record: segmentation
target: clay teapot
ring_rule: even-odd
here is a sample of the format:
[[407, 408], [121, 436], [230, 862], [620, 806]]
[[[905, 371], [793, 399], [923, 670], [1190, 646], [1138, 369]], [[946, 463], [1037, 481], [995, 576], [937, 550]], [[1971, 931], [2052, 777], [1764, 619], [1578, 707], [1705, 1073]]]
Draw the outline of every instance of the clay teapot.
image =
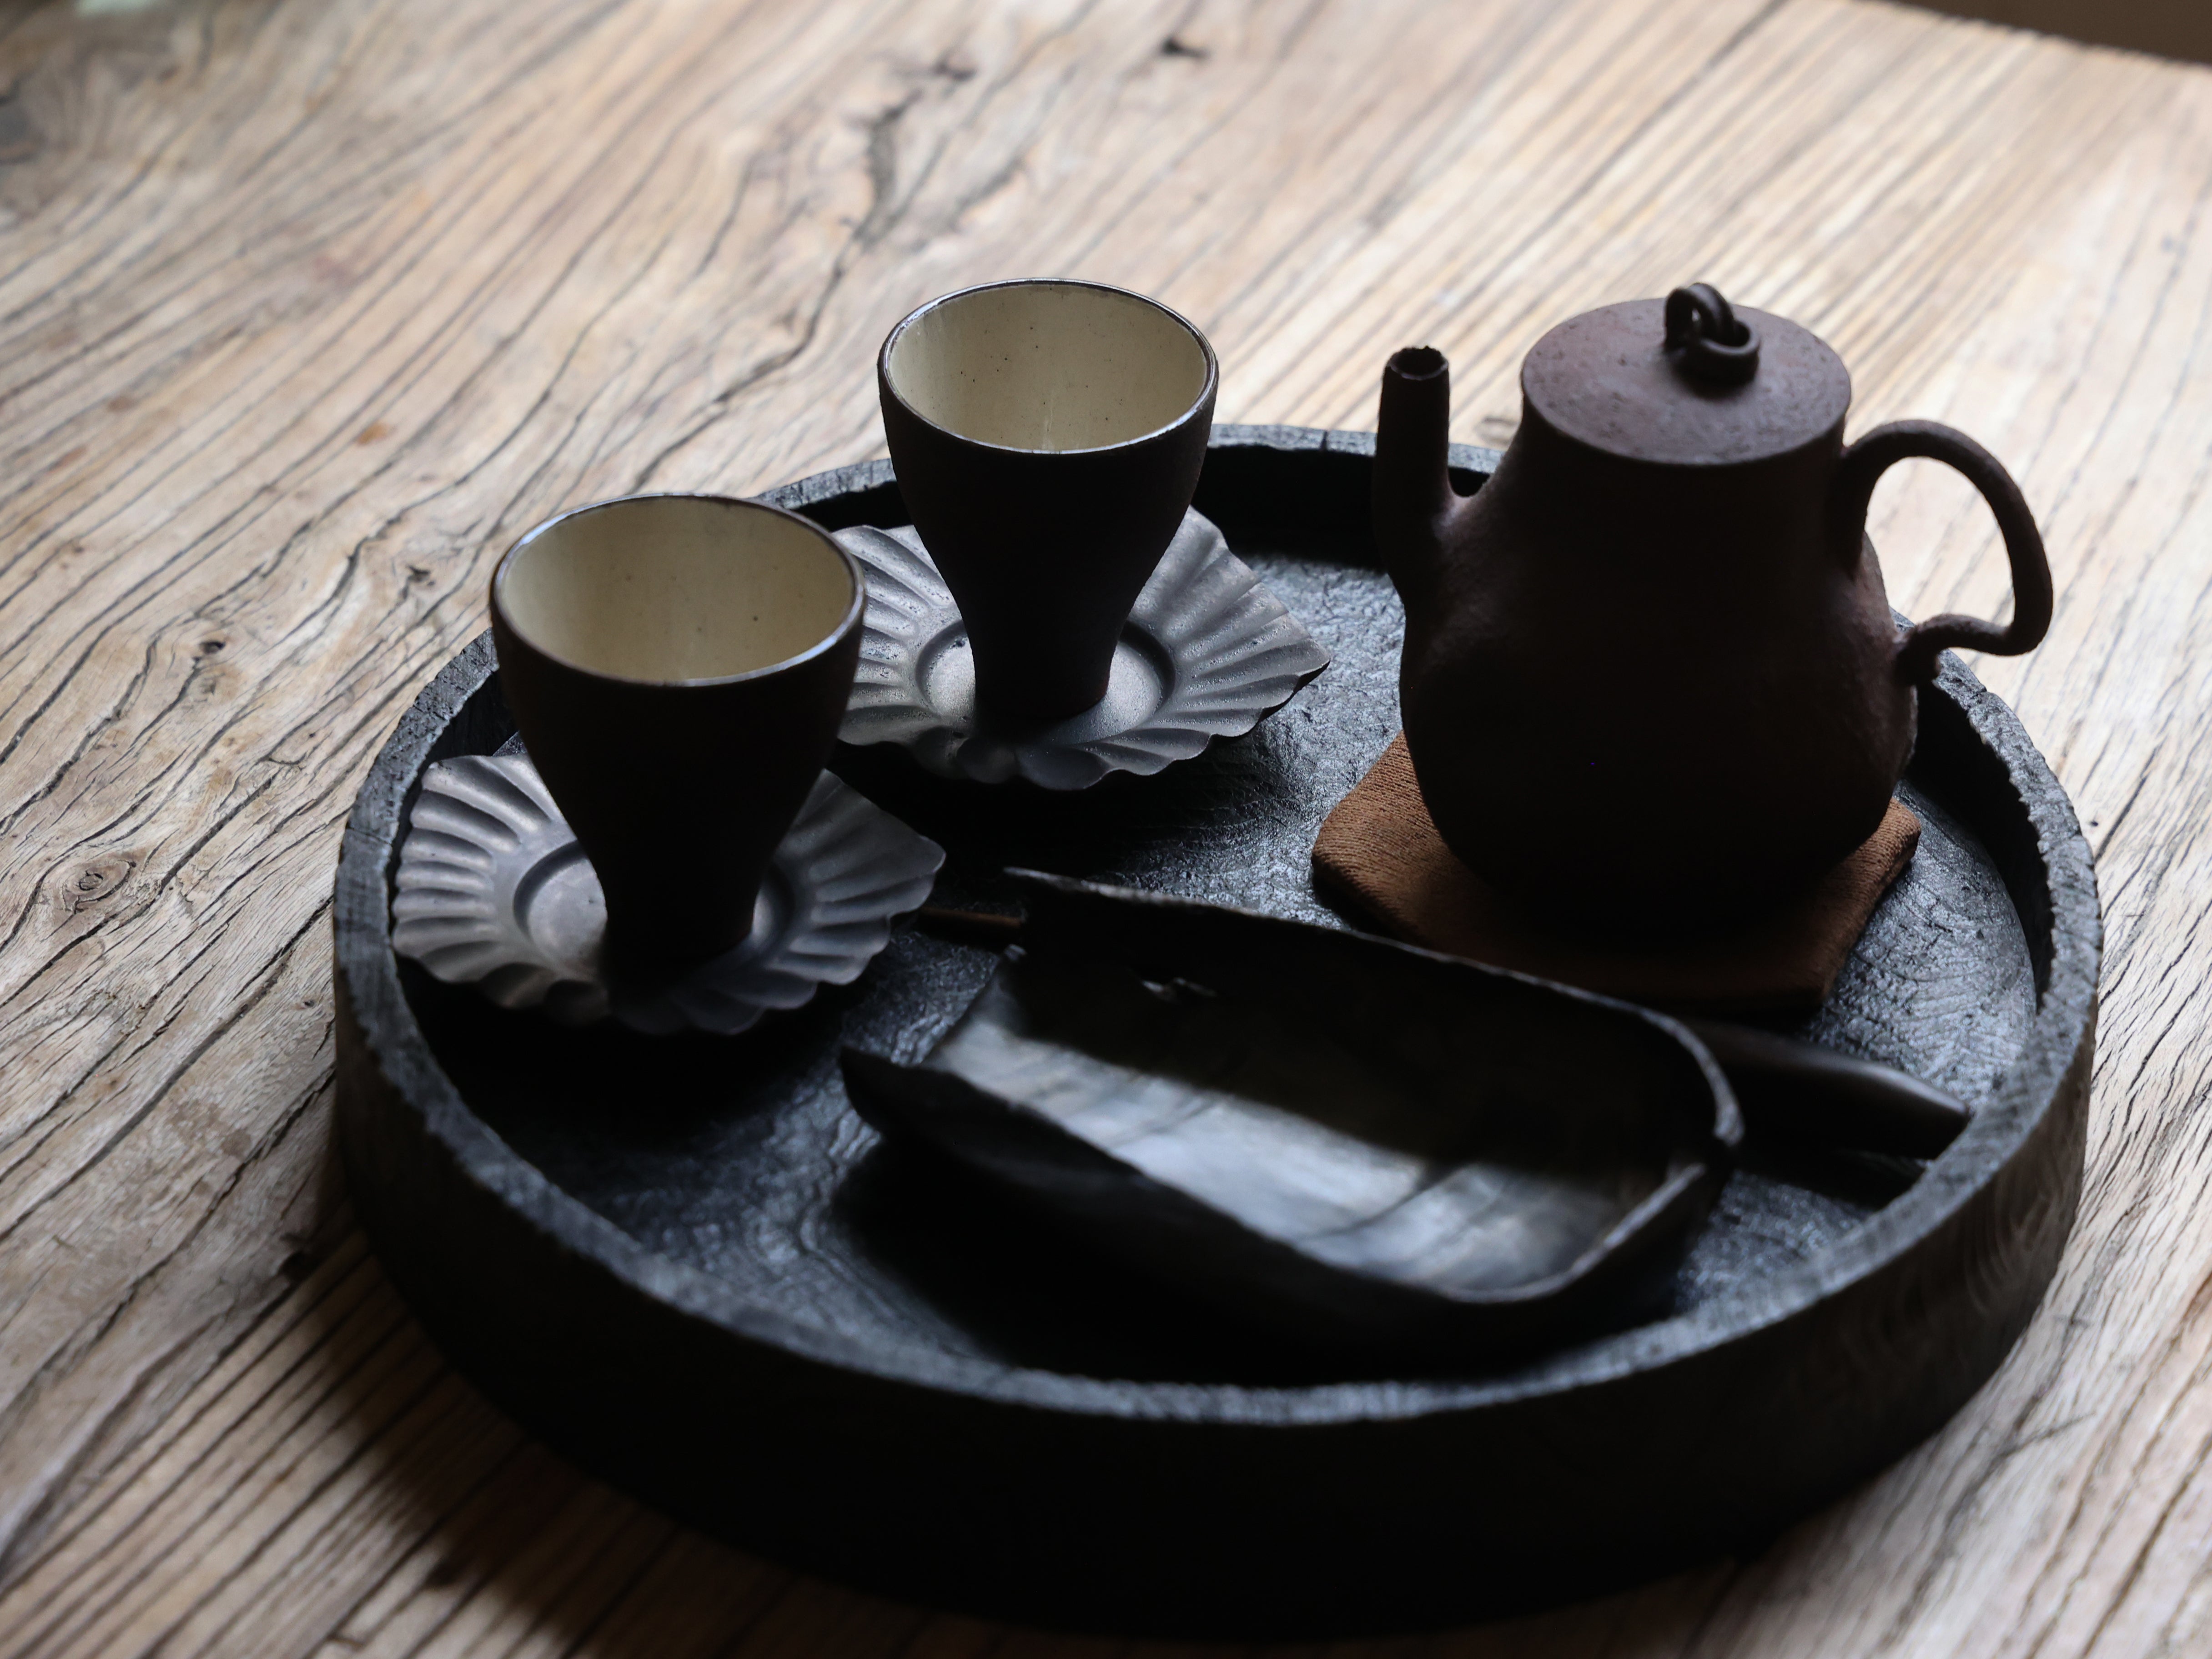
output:
[[[1448, 363], [1431, 348], [1400, 350], [1383, 373], [1372, 497], [1376, 542], [1407, 613], [1400, 685], [1407, 741], [1424, 800], [1453, 853], [1509, 897], [1575, 924], [1625, 932], [1722, 925], [1777, 904], [1847, 855], [1876, 829], [1914, 744], [1917, 686], [1932, 678], [1946, 647], [2016, 655], [2040, 642], [2051, 618], [2051, 583], [2040, 537], [2018, 487], [1992, 455], [1962, 434], [1930, 422], [1896, 422], [1843, 443], [1851, 382], [1839, 357], [1811, 331], [1697, 286], [1576, 316], [1544, 336], [1523, 362], [1523, 422], [1494, 474], [1473, 496], [1458, 496], [1447, 477]], [[1947, 614], [1899, 631], [1863, 523], [1881, 472], [1908, 456], [1941, 459], [1966, 476], [1993, 508], [2010, 559], [2015, 611], [2008, 626]]]

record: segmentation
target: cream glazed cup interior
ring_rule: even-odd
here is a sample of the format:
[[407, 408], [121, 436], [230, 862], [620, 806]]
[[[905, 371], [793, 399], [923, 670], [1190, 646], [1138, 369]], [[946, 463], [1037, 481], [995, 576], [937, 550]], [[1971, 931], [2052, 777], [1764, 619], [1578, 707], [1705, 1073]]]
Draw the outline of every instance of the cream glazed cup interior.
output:
[[1201, 335], [1176, 313], [1142, 296], [1101, 285], [1064, 281], [1030, 281], [971, 289], [930, 303], [899, 325], [884, 348], [884, 369], [890, 389], [919, 416], [955, 434], [999, 447], [1051, 453], [1100, 448], [1132, 441], [1178, 423], [1204, 398], [1216, 378], [1213, 355]]
[[627, 497], [556, 518], [524, 538], [503, 559], [493, 584], [493, 602], [510, 629], [549, 656], [587, 672], [635, 682], [696, 683], [751, 675], [805, 658], [836, 641], [865, 604], [865, 590], [850, 560], [822, 530], [792, 514], [750, 502], [705, 495]]

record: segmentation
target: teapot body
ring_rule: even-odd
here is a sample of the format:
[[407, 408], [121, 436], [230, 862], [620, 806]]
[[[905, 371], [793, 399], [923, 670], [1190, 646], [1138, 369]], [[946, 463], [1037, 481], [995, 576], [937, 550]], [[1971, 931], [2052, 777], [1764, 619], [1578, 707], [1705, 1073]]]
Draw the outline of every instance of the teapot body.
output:
[[1601, 927], [1631, 929], [1723, 922], [1800, 889], [1864, 841], [1880, 823], [1914, 741], [1915, 691], [1896, 672], [1898, 635], [1875, 554], [1858, 524], [1839, 526], [1828, 508], [1844, 452], [1841, 420], [1791, 451], [1695, 467], [1608, 454], [1560, 431], [1532, 407], [1493, 477], [1437, 526], [1418, 604], [1409, 599], [1400, 690], [1408, 749], [1432, 818], [1455, 854], [1508, 895]]
[[[1621, 933], [1717, 927], [1776, 905], [1847, 855], [1877, 829], [1913, 746], [1917, 695], [1948, 646], [2015, 655], [2039, 643], [2053, 615], [2051, 580], [2039, 531], [2017, 486], [1994, 457], [1963, 434], [1930, 422], [1897, 421], [1844, 445], [1851, 384], [1839, 357], [1810, 331], [1695, 284], [1658, 300], [1612, 305], [1569, 319], [1540, 339], [1522, 366], [1523, 422], [1493, 477], [1470, 498], [1455, 495], [1448, 475], [1449, 366], [1428, 347], [1396, 353], [1384, 373], [1372, 487], [1376, 542], [1407, 611], [1400, 688], [1408, 749], [1425, 803], [1449, 848], [1504, 895], [1563, 921]], [[1964, 474], [1994, 510], [2011, 565], [2014, 613], [2006, 625], [1945, 614], [1898, 632], [1864, 524], [1873, 487], [1889, 465], [1914, 456], [1940, 459]]]

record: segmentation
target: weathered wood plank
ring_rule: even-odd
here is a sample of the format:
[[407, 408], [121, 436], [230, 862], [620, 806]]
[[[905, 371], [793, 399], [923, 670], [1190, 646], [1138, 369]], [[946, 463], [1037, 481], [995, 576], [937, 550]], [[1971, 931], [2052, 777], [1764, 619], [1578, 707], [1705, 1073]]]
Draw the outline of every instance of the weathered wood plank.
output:
[[[1225, 364], [1221, 417], [1365, 426], [1387, 350], [1425, 337], [1454, 358], [1462, 436], [1510, 431], [1520, 353], [1559, 316], [1698, 275], [1824, 332], [1858, 374], [1860, 423], [1909, 413], [1954, 420], [2007, 458], [2045, 521], [2061, 594], [2051, 642], [2027, 662], [1983, 665], [2045, 745], [2094, 828], [2112, 936], [2087, 1197], [2051, 1302], [2001, 1376], [1931, 1445], [1759, 1556], [1534, 1620], [1330, 1654], [2181, 1654], [2212, 1640], [2212, 1290], [2208, 1135], [2205, 752], [2212, 722], [2212, 73], [1852, 0], [1218, 0], [1103, 6], [1079, 0], [556, 0], [521, 8], [410, 0], [189, 0], [125, 18], [17, 7], [1, 18], [0, 248], [0, 1653], [25, 1654], [808, 1653], [1109, 1655], [1124, 1645], [1009, 1632], [828, 1587], [702, 1541], [573, 1473], [443, 1372], [352, 1233], [328, 1158], [328, 880], [353, 785], [413, 690], [483, 623], [482, 581], [505, 541], [558, 507], [640, 487], [750, 489], [880, 450], [867, 364], [884, 327], [927, 294], [1005, 273], [1071, 270], [1159, 292], [1210, 331]], [[1884, 489], [1873, 529], [1905, 609], [2001, 607], [2002, 558], [1965, 487], [1923, 467]]]

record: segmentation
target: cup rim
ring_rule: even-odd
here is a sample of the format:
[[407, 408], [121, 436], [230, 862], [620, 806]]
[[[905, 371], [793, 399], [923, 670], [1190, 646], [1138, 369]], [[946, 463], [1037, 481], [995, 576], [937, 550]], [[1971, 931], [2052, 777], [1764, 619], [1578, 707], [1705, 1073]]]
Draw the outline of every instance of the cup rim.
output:
[[[613, 684], [648, 688], [719, 687], [764, 678], [808, 662], [834, 648], [859, 623], [866, 610], [867, 592], [864, 574], [857, 560], [823, 526], [802, 514], [763, 501], [693, 491], [642, 492], [592, 502], [557, 514], [526, 532], [501, 556], [490, 580], [489, 605], [496, 621], [533, 651], [569, 672]], [[577, 663], [546, 647], [523, 630], [507, 611], [503, 597], [504, 584], [515, 559], [541, 536], [569, 520], [593, 513], [644, 501], [690, 501], [743, 508], [793, 520], [812, 533], [843, 563], [853, 587], [853, 599], [837, 623], [811, 647], [780, 660], [730, 675], [687, 678], [643, 678], [612, 673]]]
[[[877, 360], [879, 390], [919, 422], [957, 441], [996, 453], [1014, 455], [1094, 455], [1129, 449], [1184, 426], [1217, 396], [1218, 378], [1218, 357], [1205, 333], [1182, 314], [1152, 296], [1110, 284], [1074, 277], [1018, 277], [970, 285], [933, 297], [911, 311], [890, 330], [878, 350]], [[922, 413], [898, 391], [888, 369], [890, 356], [902, 334], [925, 314], [953, 301], [995, 289], [1048, 287], [1080, 289], [1133, 299], [1159, 312], [1185, 330], [1200, 346], [1206, 365], [1205, 379], [1198, 393], [1182, 412], [1161, 426], [1115, 443], [1068, 450], [1048, 450], [995, 443], [952, 430]]]

